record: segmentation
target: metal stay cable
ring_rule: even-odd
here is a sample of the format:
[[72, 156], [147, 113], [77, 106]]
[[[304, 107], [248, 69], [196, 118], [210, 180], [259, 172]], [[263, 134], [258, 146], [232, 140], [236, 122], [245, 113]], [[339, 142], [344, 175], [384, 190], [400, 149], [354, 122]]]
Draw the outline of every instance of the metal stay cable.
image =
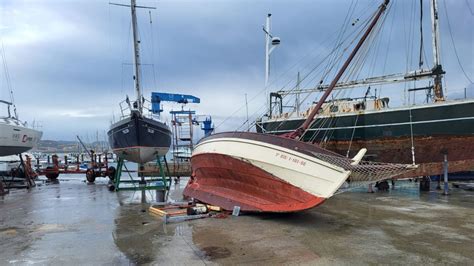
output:
[[[446, 15], [448, 28], [449, 30], [451, 42], [453, 46], [455, 55], [457, 59], [457, 61], [465, 77], [471, 84], [473, 83], [472, 81], [467, 74], [460, 60], [457, 50], [454, 40], [451, 27], [448, 13], [446, 3], [446, 1], [443, 1], [445, 13]], [[471, 11], [472, 13], [472, 10]]]
[[[344, 52], [348, 50], [351, 46], [357, 39], [358, 36], [363, 33], [364, 29], [369, 25], [370, 19], [374, 15], [367, 17], [353, 33], [349, 34], [337, 47], [333, 49], [331, 53], [333, 53], [337, 51], [338, 47], [341, 47], [343, 43], [347, 42], [352, 35], [354, 37], [353, 38], [351, 42], [343, 49], [343, 52], [339, 54], [338, 59], [340, 59], [344, 56]], [[307, 74], [303, 77], [303, 81], [325, 61], [322, 61], [314, 68]], [[279, 124], [275, 129], [279, 129], [283, 124], [287, 122], [287, 120], [282, 120]], [[332, 66], [331, 69], [336, 65], [339, 60], [338, 61], [334, 61]], [[304, 100], [306, 100], [311, 94], [310, 92], [305, 98]], [[335, 94], [338, 95], [341, 93], [341, 90], [340, 90]], [[326, 59], [325, 60], [331, 56], [329, 55], [324, 58]], [[297, 87], [295, 86], [291, 91], [295, 89]], [[312, 78], [310, 81], [313, 80]]]

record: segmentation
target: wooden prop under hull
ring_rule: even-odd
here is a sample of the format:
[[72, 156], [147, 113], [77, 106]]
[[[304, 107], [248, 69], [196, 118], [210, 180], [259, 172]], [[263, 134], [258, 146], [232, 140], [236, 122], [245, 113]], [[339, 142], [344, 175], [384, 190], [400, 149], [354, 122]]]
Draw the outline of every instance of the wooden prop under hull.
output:
[[311, 208], [322, 204], [325, 200], [325, 198], [315, 196], [301, 189], [281, 180], [273, 175], [247, 162], [226, 155], [206, 153], [192, 156], [193, 175], [183, 193], [186, 196], [194, 198], [206, 203], [219, 206], [226, 210], [231, 210], [236, 206], [240, 206], [242, 211], [259, 212], [295, 212]]

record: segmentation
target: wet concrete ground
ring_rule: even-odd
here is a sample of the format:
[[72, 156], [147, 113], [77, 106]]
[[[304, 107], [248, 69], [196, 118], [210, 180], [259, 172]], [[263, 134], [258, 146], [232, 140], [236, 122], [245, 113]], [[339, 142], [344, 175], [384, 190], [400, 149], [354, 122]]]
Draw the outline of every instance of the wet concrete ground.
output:
[[[108, 192], [105, 179], [99, 180], [93, 186], [76, 179], [49, 185], [44, 184], [31, 190], [12, 190], [9, 195], [0, 198], [0, 265], [11, 264], [95, 265], [100, 264], [155, 264], [170, 265], [241, 264], [381, 264], [474, 264], [474, 193], [454, 188], [448, 198], [437, 191], [420, 194], [416, 183], [398, 182], [395, 190], [388, 192], [366, 193], [364, 189], [337, 195], [319, 207], [301, 213], [272, 215], [267, 214], [238, 216], [222, 219], [212, 218], [172, 224], [163, 224], [159, 218], [147, 212], [149, 204], [141, 204], [141, 192]], [[176, 200], [185, 184], [183, 179], [180, 186], [174, 188], [171, 194]], [[154, 198], [153, 193], [146, 193], [149, 201]]]

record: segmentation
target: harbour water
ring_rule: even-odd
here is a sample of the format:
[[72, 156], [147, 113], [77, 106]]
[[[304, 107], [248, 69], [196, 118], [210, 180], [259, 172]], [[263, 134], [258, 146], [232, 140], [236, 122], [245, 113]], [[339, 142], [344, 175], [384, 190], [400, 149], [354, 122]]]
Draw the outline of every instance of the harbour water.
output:
[[[474, 261], [474, 193], [458, 189], [452, 189], [448, 197], [433, 188], [431, 192], [419, 192], [417, 183], [405, 181], [396, 183], [395, 189], [387, 192], [366, 193], [365, 188], [337, 195], [319, 207], [293, 214], [248, 214], [237, 217], [230, 216], [224, 219], [210, 218], [179, 223], [164, 224], [161, 218], [147, 212], [149, 205], [154, 199], [154, 192], [146, 192], [147, 199], [150, 203], [141, 203], [141, 192], [111, 192], [107, 190], [106, 179], [97, 179], [95, 184], [87, 184], [81, 179], [73, 177], [61, 179], [59, 184], [43, 184], [32, 190], [12, 190], [10, 194], [0, 198], [0, 264], [48, 264], [52, 265], [101, 264], [160, 264], [164, 265], [251, 264], [380, 264], [455, 264], [472, 265]], [[170, 198], [179, 199], [187, 180], [183, 179], [180, 184], [173, 186], [170, 193]]]

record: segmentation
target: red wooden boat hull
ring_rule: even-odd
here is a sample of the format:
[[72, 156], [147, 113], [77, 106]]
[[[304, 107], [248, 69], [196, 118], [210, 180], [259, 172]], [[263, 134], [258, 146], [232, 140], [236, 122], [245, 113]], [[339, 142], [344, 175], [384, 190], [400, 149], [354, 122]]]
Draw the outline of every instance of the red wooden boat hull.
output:
[[204, 154], [193, 155], [192, 160], [193, 175], [190, 180], [183, 193], [185, 196], [195, 198], [205, 203], [215, 205], [227, 210], [233, 210], [234, 206], [240, 206], [242, 211], [257, 212], [294, 212], [312, 208], [321, 204], [325, 201], [325, 198], [315, 196], [278, 178], [275, 176], [245, 161], [221, 154], [206, 153]]

